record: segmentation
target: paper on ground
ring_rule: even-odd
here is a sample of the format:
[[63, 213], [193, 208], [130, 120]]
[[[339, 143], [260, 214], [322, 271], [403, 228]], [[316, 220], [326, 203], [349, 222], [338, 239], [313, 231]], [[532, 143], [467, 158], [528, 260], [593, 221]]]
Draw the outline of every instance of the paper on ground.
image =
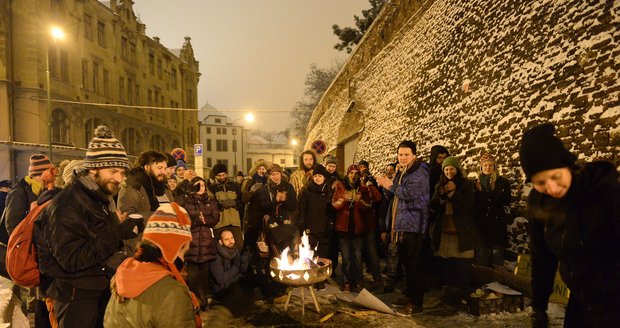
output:
[[354, 303], [375, 310], [385, 313], [392, 314], [396, 314], [396, 312], [389, 307], [384, 303], [367, 290], [364, 288], [357, 296], [354, 300]]

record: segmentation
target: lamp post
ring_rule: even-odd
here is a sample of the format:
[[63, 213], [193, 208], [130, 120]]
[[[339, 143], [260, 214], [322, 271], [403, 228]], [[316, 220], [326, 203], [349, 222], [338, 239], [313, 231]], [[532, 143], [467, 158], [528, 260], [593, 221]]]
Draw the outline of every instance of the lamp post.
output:
[[[233, 128], [232, 132], [233, 136], [233, 145], [236, 147], [233, 147], [234, 157], [234, 167], [235, 175], [238, 170], [237, 167], [237, 147], [238, 149], [236, 142], [236, 129], [235, 125], [237, 121], [243, 120], [248, 123], [252, 123], [254, 120], [254, 115], [251, 113], [247, 113], [243, 118], [239, 118], [234, 120], [233, 123]], [[243, 134], [241, 140], [243, 141]], [[243, 132], [243, 128], [242, 126], [242, 130]]]
[[[50, 162], [53, 162], [52, 129], [52, 121], [51, 98], [51, 83], [50, 62], [50, 58], [49, 54], [51, 50], [49, 42], [48, 44], [46, 55], [46, 74], [47, 96], [48, 125], [49, 152], [49, 156]], [[55, 46], [57, 40], [64, 38], [64, 34], [63, 30], [58, 27], [52, 27], [50, 31], [53, 41]]]

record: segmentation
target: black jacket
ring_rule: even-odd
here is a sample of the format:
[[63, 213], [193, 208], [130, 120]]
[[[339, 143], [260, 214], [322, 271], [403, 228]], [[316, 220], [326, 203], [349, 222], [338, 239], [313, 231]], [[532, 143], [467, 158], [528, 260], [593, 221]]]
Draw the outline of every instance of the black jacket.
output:
[[532, 258], [532, 308], [546, 310], [549, 296], [552, 291], [554, 276], [559, 262], [560, 274], [571, 292], [569, 302], [576, 301], [586, 309], [583, 321], [576, 324], [581, 327], [601, 326], [595, 323], [607, 317], [605, 326], [616, 326], [620, 317], [620, 185], [617, 172], [613, 164], [606, 162], [593, 162], [573, 170], [572, 182], [568, 192], [562, 199], [555, 199], [540, 193], [533, 189], [528, 198], [528, 210]]
[[476, 189], [475, 194], [475, 214], [477, 227], [480, 233], [481, 242], [488, 246], [505, 246], [507, 242], [507, 224], [511, 223], [505, 209], [510, 206], [511, 197], [510, 184], [504, 177], [497, 176], [494, 189], [492, 190], [482, 187], [481, 190]]
[[54, 279], [63, 280], [78, 288], [93, 290], [102, 290], [109, 287], [109, 280], [117, 266], [123, 258], [118, 253], [122, 246], [122, 239], [118, 230], [119, 220], [116, 214], [110, 208], [110, 199], [100, 190], [90, 190], [78, 178], [58, 194], [41, 214], [35, 222], [34, 239], [37, 246], [40, 272]]
[[329, 231], [330, 226], [330, 219], [327, 211], [330, 206], [331, 208], [331, 189], [325, 182], [322, 186], [317, 185], [314, 181], [310, 181], [303, 190], [299, 202], [299, 225], [304, 230], [309, 229], [312, 234], [322, 234]]
[[10, 192], [6, 199], [5, 211], [1, 214], [2, 218], [0, 221], [2, 225], [0, 228], [0, 242], [7, 244], [10, 235], [17, 226], [26, 216], [30, 209], [32, 202], [36, 201], [38, 196], [33, 193], [30, 185], [23, 179], [21, 179], [15, 189]]
[[461, 177], [455, 179], [456, 186], [456, 190], [451, 198], [441, 195], [439, 191], [442, 187], [441, 182], [437, 184], [436, 189], [431, 201], [431, 208], [436, 212], [436, 220], [435, 220], [431, 238], [435, 250], [439, 249], [442, 229], [442, 224], [445, 213], [445, 206], [446, 202], [452, 203], [453, 209], [453, 220], [457, 231], [459, 246], [459, 250], [462, 252], [469, 250], [474, 249], [478, 241], [478, 233], [476, 229], [473, 210], [474, 200], [474, 184], [466, 178]]

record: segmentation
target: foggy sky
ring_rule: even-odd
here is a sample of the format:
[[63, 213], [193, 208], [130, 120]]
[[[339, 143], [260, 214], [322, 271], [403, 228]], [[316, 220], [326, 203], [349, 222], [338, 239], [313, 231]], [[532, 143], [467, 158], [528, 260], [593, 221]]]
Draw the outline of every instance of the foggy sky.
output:
[[311, 63], [316, 63], [321, 67], [331, 67], [336, 61], [345, 62], [349, 55], [344, 52], [339, 52], [332, 47], [338, 40], [330, 27], [335, 23], [342, 26], [354, 26], [353, 15], [361, 15], [361, 10], [371, 7], [367, 0], [173, 0], [135, 0], [134, 11], [146, 26], [146, 34], [151, 37], [158, 36], [167, 48], [181, 48], [186, 36], [190, 36], [196, 58], [199, 62], [201, 75], [198, 87], [198, 108], [208, 103], [234, 118], [243, 118], [244, 112], [225, 112], [229, 110], [253, 111], [258, 121], [252, 125], [244, 124], [247, 128], [258, 128], [264, 130], [278, 130], [288, 126], [289, 113], [260, 113], [266, 110], [290, 110], [303, 96], [304, 80]]

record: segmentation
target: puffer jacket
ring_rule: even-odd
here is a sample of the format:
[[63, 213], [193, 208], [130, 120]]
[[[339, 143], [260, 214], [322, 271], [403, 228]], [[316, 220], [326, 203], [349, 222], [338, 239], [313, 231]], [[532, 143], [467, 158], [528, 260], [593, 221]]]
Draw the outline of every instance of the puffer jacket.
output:
[[[545, 310], [553, 287], [553, 282], [558, 264], [562, 279], [571, 291], [569, 303], [574, 300], [584, 308], [582, 322], [573, 323], [580, 327], [616, 327], [620, 318], [620, 297], [620, 226], [620, 184], [618, 180], [619, 175], [612, 163], [606, 162], [595, 162], [584, 165], [573, 170], [571, 185], [566, 195], [561, 199], [556, 199], [540, 193], [533, 189], [528, 197], [528, 212], [532, 257], [532, 308]], [[572, 310], [569, 305], [567, 312]]]
[[429, 182], [429, 172], [428, 165], [419, 161], [415, 161], [405, 172], [399, 170], [396, 174], [393, 180], [393, 185], [388, 189], [384, 189], [384, 196], [391, 200], [386, 219], [385, 224], [387, 231], [391, 231], [392, 214], [394, 197], [398, 197], [397, 212], [396, 218], [393, 230], [399, 232], [410, 232], [426, 234], [429, 228], [429, 205], [430, 201]]
[[204, 194], [200, 195], [193, 193], [183, 197], [176, 197], [179, 204], [186, 209], [192, 222], [191, 230], [192, 234], [192, 239], [189, 250], [185, 253], [185, 260], [190, 262], [199, 263], [203, 263], [215, 259], [215, 239], [213, 233], [213, 227], [219, 222], [220, 214], [216, 200], [205, 192]]
[[103, 290], [109, 286], [109, 278], [113, 275], [117, 265], [120, 264], [118, 253], [122, 248], [122, 238], [118, 229], [119, 222], [113, 201], [99, 189], [93, 190], [84, 185], [80, 179], [76, 179], [53, 198], [50, 204], [39, 216], [35, 222], [34, 238], [38, 253], [39, 268], [42, 273], [54, 279], [61, 279], [78, 288], [94, 290]]

